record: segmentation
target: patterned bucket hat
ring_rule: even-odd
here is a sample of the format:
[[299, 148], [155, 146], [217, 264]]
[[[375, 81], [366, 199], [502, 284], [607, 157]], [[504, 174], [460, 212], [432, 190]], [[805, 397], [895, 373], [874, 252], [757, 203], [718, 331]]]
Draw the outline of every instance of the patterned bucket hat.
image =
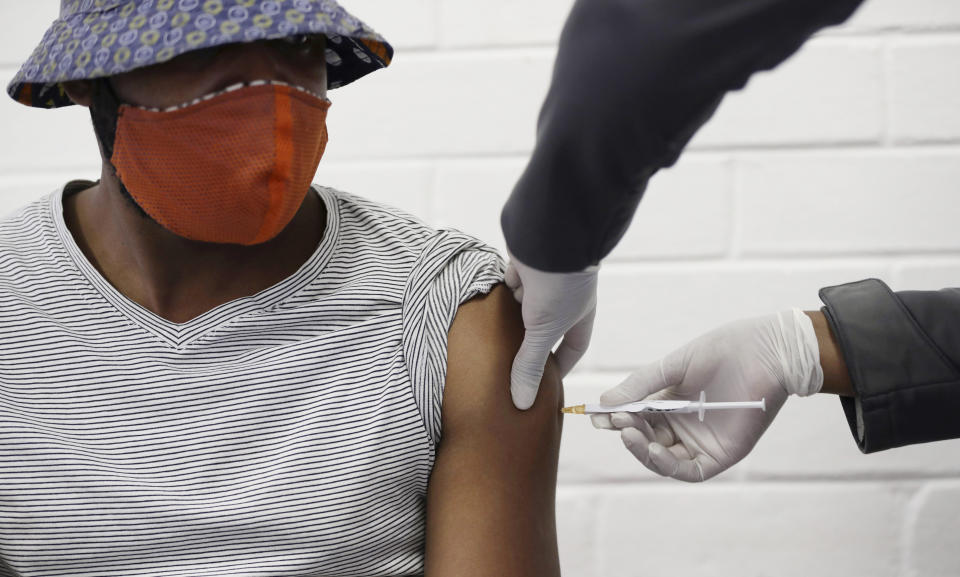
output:
[[394, 50], [379, 34], [345, 10], [335, 0], [61, 0], [60, 16], [47, 31], [41, 42], [7, 87], [8, 94], [17, 101], [32, 107], [54, 108], [73, 104], [62, 89], [60, 82], [111, 76], [167, 61], [184, 53], [225, 44], [321, 33], [327, 37], [326, 57], [329, 89], [343, 86], [375, 70], [390, 65]]

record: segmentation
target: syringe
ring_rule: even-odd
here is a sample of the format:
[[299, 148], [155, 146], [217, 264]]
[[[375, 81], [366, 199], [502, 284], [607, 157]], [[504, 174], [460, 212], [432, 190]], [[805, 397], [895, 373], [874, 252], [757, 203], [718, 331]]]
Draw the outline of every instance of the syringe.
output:
[[613, 406], [608, 406], [597, 404], [584, 404], [563, 408], [561, 412], [572, 414], [594, 414], [624, 412], [638, 413], [653, 412], [697, 413], [701, 423], [704, 419], [705, 410], [741, 409], [758, 408], [765, 411], [765, 397], [758, 401], [734, 402], [706, 402], [705, 392], [701, 391], [698, 401], [672, 400], [665, 400], [643, 401]]

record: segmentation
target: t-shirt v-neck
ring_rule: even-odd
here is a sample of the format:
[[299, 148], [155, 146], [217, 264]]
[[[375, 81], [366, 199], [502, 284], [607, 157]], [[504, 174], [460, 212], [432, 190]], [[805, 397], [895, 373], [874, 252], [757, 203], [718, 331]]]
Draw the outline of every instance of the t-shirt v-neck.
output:
[[461, 304], [503, 281], [504, 263], [492, 248], [456, 230], [435, 230], [412, 216], [336, 189], [314, 186], [328, 207], [328, 232], [317, 253], [301, 270], [269, 290], [225, 304], [180, 326], [157, 318], [116, 294], [83, 258], [62, 220], [62, 189], [0, 221], [0, 477], [0, 575], [93, 577], [266, 575], [293, 577], [322, 574], [397, 577], [424, 574], [427, 488], [442, 430], [442, 411], [447, 361], [447, 334]]
[[63, 199], [95, 183], [75, 180], [49, 196], [52, 215], [59, 239], [76, 268], [89, 283], [90, 288], [133, 323], [175, 349], [185, 348], [209, 331], [243, 316], [271, 310], [295, 295], [319, 275], [329, 261], [335, 249], [339, 235], [340, 215], [336, 198], [325, 188], [313, 186], [310, 190], [318, 195], [326, 210], [326, 226], [321, 241], [311, 256], [291, 275], [279, 282], [255, 294], [234, 299], [213, 308], [183, 323], [176, 323], [160, 316], [129, 298], [114, 287], [89, 261], [76, 242], [64, 220]]

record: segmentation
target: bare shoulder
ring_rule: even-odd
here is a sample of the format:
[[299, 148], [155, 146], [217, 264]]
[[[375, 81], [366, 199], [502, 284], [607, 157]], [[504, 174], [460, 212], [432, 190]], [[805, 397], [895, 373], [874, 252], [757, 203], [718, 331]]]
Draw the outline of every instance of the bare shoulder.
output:
[[551, 357], [534, 407], [527, 411], [518, 411], [512, 404], [509, 392], [509, 378], [513, 361], [522, 341], [524, 333], [520, 306], [505, 285], [498, 285], [488, 294], [469, 301], [461, 306], [450, 329], [448, 339], [448, 368], [443, 410], [443, 432], [455, 434], [460, 426], [467, 426], [476, 419], [482, 419], [487, 425], [496, 424], [553, 432], [559, 437], [561, 424], [562, 388]]
[[548, 362], [537, 400], [529, 411], [519, 411], [513, 406], [509, 390], [511, 364], [524, 336], [519, 307], [506, 287], [501, 284], [487, 295], [462, 304], [449, 332], [447, 378], [443, 401], [442, 435], [428, 493], [427, 520], [427, 575], [457, 576], [490, 575], [559, 576], [555, 518], [555, 490], [562, 421], [562, 385], [552, 359]]

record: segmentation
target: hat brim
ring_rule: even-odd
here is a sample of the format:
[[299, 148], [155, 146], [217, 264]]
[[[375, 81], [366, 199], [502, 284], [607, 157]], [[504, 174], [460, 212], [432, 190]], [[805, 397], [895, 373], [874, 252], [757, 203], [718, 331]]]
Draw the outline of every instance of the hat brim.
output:
[[324, 34], [327, 38], [326, 62], [329, 89], [341, 87], [375, 70], [389, 66], [393, 56], [393, 47], [371, 28], [331, 0], [294, 0], [290, 2], [239, 0], [173, 0], [139, 1], [104, 0], [99, 7], [69, 11], [51, 25], [41, 42], [7, 87], [9, 96], [25, 105], [44, 108], [56, 108], [73, 104], [61, 86], [61, 82], [112, 76], [168, 61], [184, 53], [227, 44], [281, 38], [305, 34]]

